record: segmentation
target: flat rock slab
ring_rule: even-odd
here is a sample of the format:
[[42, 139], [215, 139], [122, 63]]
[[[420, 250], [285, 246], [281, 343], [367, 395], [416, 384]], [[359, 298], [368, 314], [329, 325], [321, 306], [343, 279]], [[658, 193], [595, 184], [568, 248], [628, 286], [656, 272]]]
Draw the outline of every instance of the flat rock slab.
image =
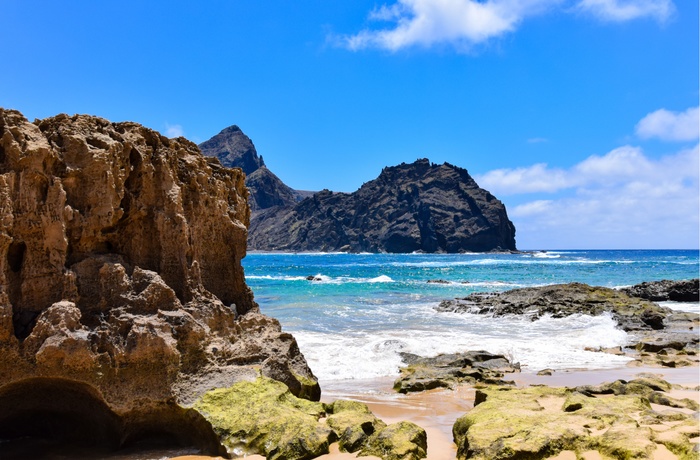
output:
[[[692, 406], [697, 410], [697, 403], [689, 400], [674, 400], [665, 392], [672, 387], [666, 382], [654, 377], [643, 377], [629, 382], [619, 381], [595, 387], [563, 388], [552, 388], [541, 386], [520, 389], [497, 387], [477, 391], [475, 408], [456, 421], [453, 432], [458, 448], [458, 458], [479, 460], [496, 459], [526, 459], [534, 460], [550, 458], [565, 452], [573, 452], [577, 456], [571, 458], [590, 458], [595, 452], [602, 458], [617, 458], [653, 459], [659, 451], [669, 449], [680, 459], [698, 458], [689, 439], [698, 436], [700, 428], [695, 417], [685, 409]], [[659, 412], [653, 410], [650, 401], [656, 401], [668, 407], [669, 411]]]

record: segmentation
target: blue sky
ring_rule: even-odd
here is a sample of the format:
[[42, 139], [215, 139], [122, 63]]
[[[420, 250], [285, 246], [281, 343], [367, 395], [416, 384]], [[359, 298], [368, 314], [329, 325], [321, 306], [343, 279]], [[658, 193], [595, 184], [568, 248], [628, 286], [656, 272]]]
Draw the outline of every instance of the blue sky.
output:
[[113, 121], [132, 120], [173, 136], [181, 134], [200, 143], [230, 124], [238, 124], [252, 139], [271, 170], [294, 189], [352, 191], [378, 175], [382, 167], [426, 157], [439, 164], [446, 161], [468, 169], [478, 182], [505, 202], [516, 229], [519, 248], [698, 248], [698, 123], [698, 2], [694, 0], [529, 0], [269, 1], [238, 0], [199, 2], [172, 1], [68, 2], [0, 0], [4, 67], [0, 75], [0, 106], [21, 110], [30, 120], [62, 113], [90, 113]]

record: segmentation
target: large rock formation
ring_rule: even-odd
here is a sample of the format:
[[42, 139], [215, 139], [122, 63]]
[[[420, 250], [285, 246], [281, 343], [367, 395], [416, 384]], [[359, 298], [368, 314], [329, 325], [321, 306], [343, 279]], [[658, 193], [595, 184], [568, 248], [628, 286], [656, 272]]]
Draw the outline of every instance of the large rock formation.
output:
[[670, 309], [639, 298], [631, 297], [624, 293], [613, 289], [579, 283], [565, 284], [516, 289], [500, 293], [476, 293], [463, 298], [442, 301], [435, 309], [442, 312], [489, 314], [494, 316], [513, 315], [522, 315], [535, 319], [547, 314], [557, 318], [578, 314], [599, 315], [608, 311], [624, 331], [635, 331], [652, 329], [657, 330], [664, 329], [664, 321], [673, 313]]
[[238, 126], [234, 125], [223, 130], [215, 136], [199, 145], [201, 150], [204, 155], [218, 158], [222, 165], [233, 168], [241, 168], [246, 175], [245, 183], [250, 192], [249, 203], [252, 212], [278, 206], [291, 206], [307, 196], [308, 192], [297, 191], [286, 185], [273, 173], [266, 166], [262, 156], [258, 156], [255, 146], [248, 136], [244, 134]]
[[209, 425], [197, 412], [186, 408], [207, 391], [262, 374], [285, 383], [294, 394], [312, 399], [320, 398], [320, 389], [291, 335], [282, 333], [278, 322], [261, 314], [245, 281], [240, 261], [245, 255], [249, 212], [243, 172], [222, 167], [217, 160], [204, 158], [194, 144], [182, 138], [170, 139], [135, 123], [113, 123], [97, 117], [62, 115], [30, 123], [17, 111], [0, 109], [0, 352], [0, 438], [61, 432], [95, 437], [118, 446], [145, 433], [160, 433], [193, 442], [215, 453], [221, 448]]
[[354, 193], [319, 192], [293, 206], [275, 207], [260, 211], [252, 217], [249, 233], [249, 248], [259, 250], [302, 251], [335, 251], [407, 253], [416, 251], [453, 253], [515, 250], [515, 228], [508, 218], [504, 205], [487, 191], [480, 188], [466, 170], [446, 163], [442, 165], [431, 164], [426, 158], [413, 163], [385, 168], [377, 179], [366, 183]]
[[696, 278], [689, 280], [664, 280], [648, 282], [643, 282], [633, 286], [621, 289], [621, 290], [629, 295], [654, 301], [700, 302], [700, 279]]

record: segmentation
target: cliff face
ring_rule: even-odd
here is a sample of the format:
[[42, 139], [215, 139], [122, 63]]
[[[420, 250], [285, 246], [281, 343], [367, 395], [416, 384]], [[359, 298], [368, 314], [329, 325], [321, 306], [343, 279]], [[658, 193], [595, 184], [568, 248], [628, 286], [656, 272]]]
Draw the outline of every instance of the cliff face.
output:
[[198, 146], [204, 155], [218, 158], [223, 166], [241, 168], [246, 175], [245, 183], [250, 192], [249, 200], [250, 210], [254, 212], [276, 206], [292, 206], [302, 199], [303, 192], [298, 192], [285, 184], [265, 166], [262, 156], [258, 156], [256, 149], [249, 137], [242, 132], [238, 126], [234, 125], [223, 130], [218, 134]]
[[245, 281], [240, 261], [245, 255], [249, 211], [243, 172], [222, 167], [217, 160], [204, 158], [194, 144], [183, 138], [170, 139], [135, 123], [112, 123], [97, 117], [62, 115], [29, 123], [19, 112], [0, 109], [0, 338], [0, 438], [33, 434], [31, 420], [45, 415], [53, 431], [82, 419], [81, 430], [122, 443], [144, 432], [162, 432], [205, 443], [215, 439], [198, 416], [183, 409], [205, 391], [262, 374], [284, 382], [296, 394], [317, 400], [320, 390], [292, 336], [282, 333], [278, 322], [261, 314]]
[[249, 248], [258, 250], [382, 252], [403, 253], [418, 251], [432, 252], [480, 252], [496, 250], [515, 250], [515, 228], [508, 218], [504, 205], [487, 191], [480, 188], [464, 169], [448, 164], [436, 165], [423, 158], [414, 163], [385, 168], [378, 178], [365, 184], [358, 190], [351, 194], [322, 191], [293, 206], [284, 208], [276, 207], [261, 211], [252, 217], [249, 232]]

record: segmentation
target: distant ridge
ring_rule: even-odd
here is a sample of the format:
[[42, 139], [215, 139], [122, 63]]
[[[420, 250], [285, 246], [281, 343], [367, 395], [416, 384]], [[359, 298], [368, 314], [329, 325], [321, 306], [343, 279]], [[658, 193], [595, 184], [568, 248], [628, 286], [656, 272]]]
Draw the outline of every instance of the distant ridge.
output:
[[353, 193], [336, 193], [326, 190], [315, 193], [294, 190], [285, 184], [265, 166], [262, 156], [258, 155], [250, 139], [234, 124], [199, 146], [205, 155], [217, 157], [224, 166], [241, 168], [246, 174], [245, 182], [250, 192], [251, 219], [248, 235], [248, 249], [261, 251], [380, 252], [399, 253], [422, 252], [431, 253], [440, 252], [449, 253], [503, 251], [516, 251], [515, 229], [502, 202], [477, 184], [465, 169], [446, 163], [437, 166], [426, 159], [419, 159], [413, 163], [384, 168], [378, 178], [366, 183]]

